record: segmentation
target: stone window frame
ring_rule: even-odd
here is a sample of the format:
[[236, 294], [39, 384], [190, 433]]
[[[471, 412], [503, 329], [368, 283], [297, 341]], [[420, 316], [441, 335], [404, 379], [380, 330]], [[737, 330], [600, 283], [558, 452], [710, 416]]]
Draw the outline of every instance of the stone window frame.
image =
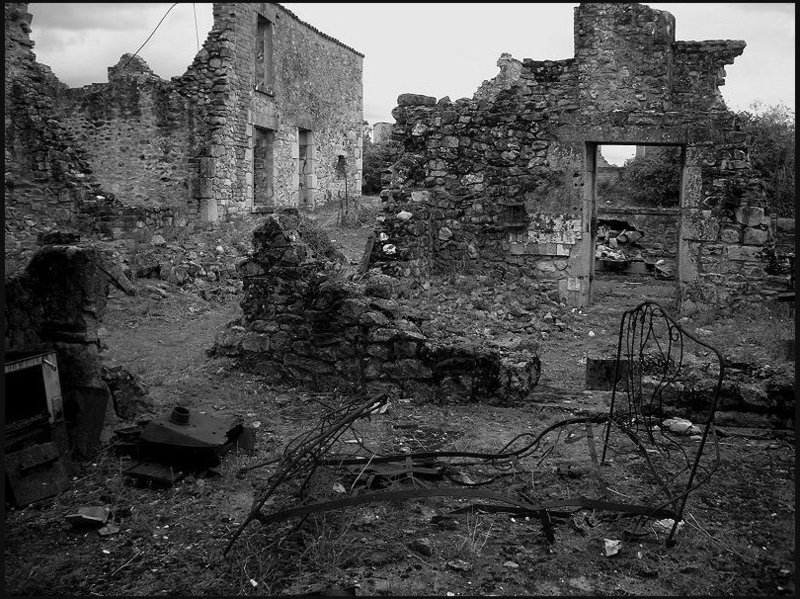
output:
[[[254, 90], [269, 95], [274, 95], [275, 72], [274, 57], [274, 21], [261, 14], [256, 13], [255, 35], [256, 45], [254, 52]], [[259, 49], [263, 51], [259, 57]]]

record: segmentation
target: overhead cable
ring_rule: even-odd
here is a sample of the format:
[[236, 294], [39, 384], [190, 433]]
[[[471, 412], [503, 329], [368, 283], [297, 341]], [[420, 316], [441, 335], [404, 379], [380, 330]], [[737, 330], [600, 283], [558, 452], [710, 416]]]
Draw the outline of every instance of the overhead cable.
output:
[[146, 44], [150, 40], [166, 17], [169, 13], [178, 3], [177, 2], [172, 4], [163, 16], [152, 32], [142, 44], [123, 66], [121, 70], [125, 70], [129, 63], [137, 56], [139, 52]]

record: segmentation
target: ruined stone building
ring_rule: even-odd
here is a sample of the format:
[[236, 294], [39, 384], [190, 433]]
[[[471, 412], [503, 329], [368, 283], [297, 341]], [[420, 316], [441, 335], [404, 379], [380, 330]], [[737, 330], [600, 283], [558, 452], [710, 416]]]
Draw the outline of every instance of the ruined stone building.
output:
[[[229, 219], [282, 206], [311, 207], [358, 191], [361, 187], [362, 54], [307, 24], [277, 3], [214, 3], [214, 26], [186, 73], [166, 81], [155, 75], [140, 57], [127, 54], [108, 70], [108, 81], [71, 89], [58, 80], [48, 67], [37, 62], [30, 37], [32, 18], [25, 3], [6, 4], [6, 78], [5, 93], [7, 190], [11, 189], [6, 216], [25, 227], [21, 212], [120, 237], [137, 228], [153, 230]], [[26, 184], [36, 185], [32, 194]]]
[[[55, 352], [60, 369], [67, 432], [75, 457], [87, 457], [96, 449], [112, 395], [101, 370], [99, 328], [111, 282], [128, 281], [95, 245], [76, 245], [79, 236], [68, 228], [133, 245], [158, 233], [175, 240], [180, 232], [285, 206], [305, 208], [361, 190], [362, 54], [310, 26], [277, 4], [218, 3], [213, 6], [214, 25], [201, 50], [183, 75], [166, 81], [155, 75], [142, 59], [126, 53], [108, 72], [109, 81], [71, 89], [35, 58], [27, 3], [5, 4], [5, 244], [6, 270], [4, 317], [5, 351], [21, 354]], [[19, 273], [8, 274], [11, 260], [16, 268], [37, 241], [44, 245]]]
[[[406, 93], [398, 97], [392, 136], [404, 149], [382, 191], [384, 210], [370, 261], [388, 273], [403, 276], [423, 274], [435, 268], [491, 271], [502, 277], [524, 276], [551, 282], [563, 300], [577, 307], [592, 302], [598, 210], [596, 195], [598, 179], [597, 148], [605, 144], [673, 146], [681, 152], [679, 205], [653, 212], [674, 220], [678, 299], [684, 308], [700, 305], [728, 306], [743, 301], [760, 301], [781, 278], [771, 278], [766, 271], [765, 245], [771, 238], [769, 215], [765, 215], [763, 186], [750, 167], [745, 133], [739, 131], [736, 116], [726, 108], [718, 87], [724, 84], [725, 68], [745, 49], [745, 41], [676, 41], [674, 19], [671, 14], [632, 3], [585, 3], [574, 9], [574, 57], [562, 60], [518, 60], [505, 53], [499, 60], [500, 74], [480, 86], [474, 97], [454, 101]], [[554, 173], [567, 177], [566, 194], [552, 195]], [[576, 164], [564, 159], [576, 155]]]

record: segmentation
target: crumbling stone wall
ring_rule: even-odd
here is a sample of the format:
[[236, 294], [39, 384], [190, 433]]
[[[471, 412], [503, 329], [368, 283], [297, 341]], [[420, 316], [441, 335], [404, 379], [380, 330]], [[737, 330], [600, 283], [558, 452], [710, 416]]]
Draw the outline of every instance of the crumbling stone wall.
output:
[[[5, 174], [6, 262], [8, 267], [10, 256], [21, 256], [33, 250], [38, 235], [65, 228], [70, 228], [111, 238], [129, 237], [141, 238], [144, 230], [150, 235], [185, 226], [192, 222], [183, 207], [173, 205], [137, 205], [133, 202], [123, 204], [105, 184], [114, 178], [101, 182], [95, 174], [95, 166], [111, 174], [130, 167], [133, 162], [120, 160], [113, 152], [105, 154], [102, 163], [95, 165], [95, 156], [86, 148], [103, 146], [104, 137], [126, 135], [126, 143], [140, 141], [136, 126], [119, 132], [111, 126], [110, 112], [115, 104], [97, 96], [88, 116], [64, 108], [74, 106], [73, 97], [82, 90], [71, 90], [57, 79], [48, 67], [37, 62], [32, 50], [34, 43], [30, 38], [32, 18], [25, 3], [5, 4], [6, 55], [5, 108]], [[127, 179], [132, 181], [148, 180], [144, 174], [130, 172]], [[86, 127], [76, 127], [75, 122], [83, 122]], [[96, 112], [94, 121], [90, 123], [92, 111]]]
[[[126, 54], [109, 71], [109, 81], [72, 89], [58, 81], [49, 68], [36, 62], [30, 38], [31, 17], [24, 2], [6, 6], [6, 159], [13, 175], [32, 172], [37, 180], [50, 186], [47, 203], [63, 209], [65, 219], [77, 215], [83, 230], [123, 236], [162, 222], [168, 227], [187, 226], [300, 203], [300, 187], [307, 189], [304, 206], [359, 193], [361, 185], [362, 69], [363, 55], [320, 32], [277, 4], [221, 3], [214, 4], [214, 26], [186, 73], [167, 82], [154, 74], [141, 58]], [[273, 132], [273, 164], [266, 177], [273, 179], [275, 195], [263, 206], [254, 202], [254, 126]], [[271, 21], [274, 79], [269, 89], [256, 89], [255, 73], [257, 22], [259, 16]], [[310, 144], [302, 149], [311, 162], [301, 175], [299, 129], [311, 131]], [[38, 189], [19, 201], [31, 209], [43, 206]], [[24, 222], [24, 217], [12, 212], [10, 221]], [[117, 209], [119, 219], [108, 212], [111, 204]]]
[[66, 91], [58, 100], [61, 120], [75, 137], [81, 139], [90, 150], [92, 170], [100, 174], [106, 191], [131, 206], [161, 206], [178, 207], [197, 216], [196, 202], [192, 202], [192, 185], [197, 185], [197, 142], [203, 138], [204, 120], [197, 120], [182, 96], [166, 81], [155, 75], [141, 58], [125, 53], [116, 65], [108, 69], [108, 83], [98, 83]]
[[[680, 208], [679, 273], [684, 307], [710, 303], [723, 306], [742, 301], [761, 301], [760, 289], [776, 283], [764, 271], [763, 245], [769, 236], [762, 185], [749, 164], [745, 134], [739, 130], [735, 115], [726, 109], [718, 88], [724, 83], [724, 68], [745, 50], [743, 41], [675, 42], [675, 19], [668, 13], [637, 4], [584, 3], [575, 9], [575, 57], [561, 61], [518, 60], [506, 54], [499, 59], [500, 75], [482, 85], [472, 99], [448, 100], [410, 94], [399, 95], [392, 136], [404, 150], [382, 192], [384, 208], [370, 262], [393, 274], [420, 274], [433, 267], [490, 270], [502, 275], [554, 278], [562, 298], [576, 306], [587, 303], [592, 273], [590, 255], [596, 219], [592, 188], [596, 183], [595, 148], [602, 143], [673, 144], [685, 148]], [[549, 205], [546, 192], [553, 162], [569, 150], [582, 154], [581, 167], [572, 171], [573, 191], [560, 206]]]
[[93, 176], [84, 146], [72, 136], [58, 116], [55, 98], [66, 89], [47, 66], [38, 63], [32, 50], [34, 43], [30, 38], [32, 16], [27, 11], [27, 3], [9, 3], [4, 5], [5, 17], [5, 71], [4, 106], [5, 191], [6, 251], [15, 250], [17, 244], [29, 241], [38, 234], [62, 226], [75, 225], [77, 207], [83, 199], [101, 192], [101, 186]]
[[[153, 73], [141, 58], [124, 54], [117, 65], [109, 68], [109, 82], [71, 91], [62, 111], [75, 132], [91, 142], [94, 169], [102, 173], [107, 189], [131, 203], [183, 207], [187, 217], [213, 221], [260, 209], [300, 205], [299, 128], [312, 131], [313, 174], [304, 174], [302, 184], [314, 191], [321, 202], [337, 198], [345, 194], [345, 177], [335, 171], [339, 155], [344, 155], [349, 194], [360, 188], [361, 173], [362, 55], [297, 19], [292, 13], [274, 4], [218, 3], [214, 5], [214, 27], [186, 74], [166, 82]], [[254, 199], [254, 126], [273, 133], [273, 172], [274, 201], [260, 207]], [[269, 90], [255, 88], [256, 25], [259, 14], [272, 22], [274, 81]]]
[[268, 217], [253, 233], [254, 252], [238, 266], [244, 282], [243, 318], [232, 323], [218, 335], [213, 353], [236, 358], [243, 366], [264, 375], [317, 388], [348, 388], [458, 402], [483, 401], [502, 404], [527, 399], [538, 380], [540, 365], [536, 347], [502, 346], [463, 337], [432, 339], [423, 334], [419, 326], [427, 317], [403, 305], [398, 299], [399, 280], [375, 273], [364, 281], [356, 281], [344, 266], [347, 260], [334, 249], [323, 232], [312, 227], [294, 211], [284, 211]]

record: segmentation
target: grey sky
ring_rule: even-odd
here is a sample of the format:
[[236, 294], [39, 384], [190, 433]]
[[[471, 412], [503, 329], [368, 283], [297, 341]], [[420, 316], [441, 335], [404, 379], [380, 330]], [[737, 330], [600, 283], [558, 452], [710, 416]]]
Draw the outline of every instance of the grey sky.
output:
[[[498, 73], [496, 62], [502, 52], [510, 52], [515, 58], [558, 59], [573, 57], [573, 10], [577, 3], [282, 3], [303, 20], [365, 54], [364, 67], [364, 118], [370, 123], [393, 120], [390, 114], [399, 94], [408, 92], [455, 99], [471, 96], [483, 81]], [[726, 68], [727, 78], [721, 92], [731, 110], [746, 109], [757, 99], [766, 104], [781, 103], [795, 109], [795, 5], [791, 3], [647, 3], [650, 7], [671, 12], [676, 18], [677, 40], [744, 39], [748, 44], [742, 56]], [[51, 66], [57, 77], [73, 87], [107, 80], [107, 67], [116, 63], [124, 52], [134, 52], [149, 35], [171, 3], [58, 3], [31, 3], [33, 37], [38, 61]], [[181, 3], [175, 6], [140, 54], [157, 74], [166, 78], [184, 73], [197, 51], [197, 36], [201, 45], [212, 25], [211, 3]]]

